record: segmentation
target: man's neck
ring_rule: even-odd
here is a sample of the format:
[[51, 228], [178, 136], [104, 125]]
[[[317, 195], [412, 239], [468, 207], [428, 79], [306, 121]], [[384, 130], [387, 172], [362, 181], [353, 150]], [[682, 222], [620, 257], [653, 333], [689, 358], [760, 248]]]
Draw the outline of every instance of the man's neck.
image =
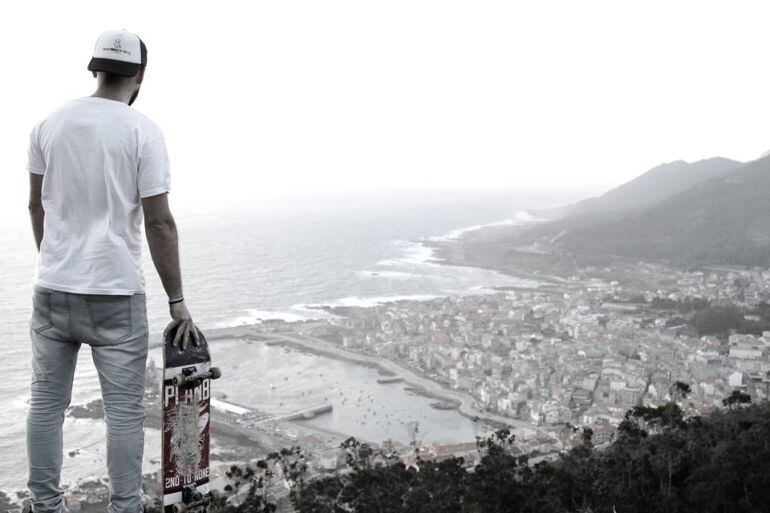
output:
[[132, 96], [132, 92], [120, 89], [113, 89], [100, 87], [90, 96], [97, 97], [122, 102], [128, 104]]

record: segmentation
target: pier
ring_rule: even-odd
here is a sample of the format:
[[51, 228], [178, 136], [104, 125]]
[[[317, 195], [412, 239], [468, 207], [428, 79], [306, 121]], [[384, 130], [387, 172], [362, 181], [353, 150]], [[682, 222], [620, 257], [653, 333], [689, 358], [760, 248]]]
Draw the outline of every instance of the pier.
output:
[[310, 419], [319, 414], [330, 412], [333, 410], [333, 403], [327, 403], [318, 404], [308, 407], [303, 408], [287, 414], [273, 415], [259, 410], [220, 399], [211, 398], [211, 405], [215, 408], [252, 421], [251, 424], [256, 424], [269, 421], [281, 421], [304, 420]]
[[377, 379], [377, 383], [382, 384], [396, 383], [404, 381], [404, 377], [396, 375], [398, 376], [391, 376], [379, 378]]
[[334, 409], [332, 403], [325, 403], [305, 408], [289, 414], [277, 416], [270, 420], [305, 420], [310, 419], [319, 414], [330, 412]]

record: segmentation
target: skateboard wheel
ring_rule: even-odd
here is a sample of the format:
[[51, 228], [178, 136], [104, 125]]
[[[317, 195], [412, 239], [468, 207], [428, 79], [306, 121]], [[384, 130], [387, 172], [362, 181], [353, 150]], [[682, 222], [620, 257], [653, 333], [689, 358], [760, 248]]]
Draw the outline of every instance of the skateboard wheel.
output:
[[187, 509], [185, 504], [183, 503], [177, 503], [173, 505], [173, 509], [174, 513], [184, 513]]
[[211, 377], [212, 379], [216, 379], [221, 378], [222, 374], [221, 370], [217, 367], [211, 367], [210, 369]]
[[177, 374], [179, 375], [174, 376], [172, 380], [175, 386], [184, 386], [186, 383], [186, 376], [182, 374]]
[[209, 493], [211, 497], [214, 501], [218, 501], [221, 497], [221, 494], [219, 490], [213, 489], [209, 491]]

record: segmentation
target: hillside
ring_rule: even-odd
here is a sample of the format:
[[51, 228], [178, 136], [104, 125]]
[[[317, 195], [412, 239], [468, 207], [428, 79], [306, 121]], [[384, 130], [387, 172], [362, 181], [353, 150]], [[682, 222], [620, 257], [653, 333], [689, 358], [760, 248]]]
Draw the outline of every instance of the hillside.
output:
[[573, 231], [603, 224], [609, 220], [617, 220], [629, 215], [637, 213], [675, 195], [679, 194], [696, 185], [713, 178], [727, 175], [734, 172], [742, 166], [740, 162], [720, 157], [716, 157], [689, 163], [681, 160], [662, 164], [623, 184], [597, 197], [585, 199], [559, 210], [557, 219], [534, 228], [528, 233], [522, 234], [522, 242], [531, 242], [543, 238], [553, 238], [565, 232]]
[[680, 160], [662, 164], [596, 198], [590, 198], [576, 203], [570, 214], [574, 216], [579, 216], [640, 210], [680, 193], [706, 180], [731, 173], [744, 164], [740, 162], [720, 157], [716, 157], [691, 163]]
[[623, 218], [564, 231], [555, 241], [558, 248], [566, 252], [582, 254], [609, 254], [644, 259], [663, 259], [682, 264], [770, 265], [770, 156], [751, 162], [728, 174], [711, 178], [639, 212], [631, 214]]
[[[577, 446], [555, 457], [545, 458], [519, 453], [513, 445], [514, 438], [507, 429], [476, 441], [479, 458], [470, 460], [448, 454], [437, 457], [420, 452], [409, 466], [392, 453], [350, 438], [340, 446], [346, 453], [347, 469], [309, 479], [307, 465], [285, 466], [291, 476], [290, 500], [299, 513], [343, 512], [362, 513], [380, 512], [387, 513], [667, 513], [679, 512], [718, 513], [766, 512], [770, 506], [770, 406], [766, 401], [751, 405], [751, 397], [736, 390], [722, 402], [726, 406], [707, 417], [686, 417], [678, 404], [671, 402], [658, 407], [637, 406], [627, 412], [610, 442], [601, 442], [591, 429], [565, 425], [559, 435], [574, 438]], [[233, 468], [229, 474], [237, 489], [252, 488], [245, 501], [236, 506], [228, 503], [221, 513], [274, 511], [264, 499], [261, 487], [269, 465], [259, 461], [255, 467]], [[284, 459], [302, 452], [298, 447], [274, 456], [285, 464], [296, 461]], [[685, 397], [690, 386], [684, 385]]]

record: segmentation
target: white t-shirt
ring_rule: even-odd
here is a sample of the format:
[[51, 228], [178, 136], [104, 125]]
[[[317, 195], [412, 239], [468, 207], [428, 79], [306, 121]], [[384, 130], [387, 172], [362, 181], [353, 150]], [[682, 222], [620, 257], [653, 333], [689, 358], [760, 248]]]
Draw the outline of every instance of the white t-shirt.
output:
[[163, 135], [156, 124], [123, 102], [95, 97], [84, 97], [67, 102], [34, 127], [30, 135], [28, 172], [43, 175], [42, 200], [44, 211], [44, 232], [35, 275], [35, 284], [55, 290], [87, 294], [129, 295], [144, 291], [145, 284], [141, 266], [141, 226], [143, 222], [141, 199], [170, 191], [169, 163]]

